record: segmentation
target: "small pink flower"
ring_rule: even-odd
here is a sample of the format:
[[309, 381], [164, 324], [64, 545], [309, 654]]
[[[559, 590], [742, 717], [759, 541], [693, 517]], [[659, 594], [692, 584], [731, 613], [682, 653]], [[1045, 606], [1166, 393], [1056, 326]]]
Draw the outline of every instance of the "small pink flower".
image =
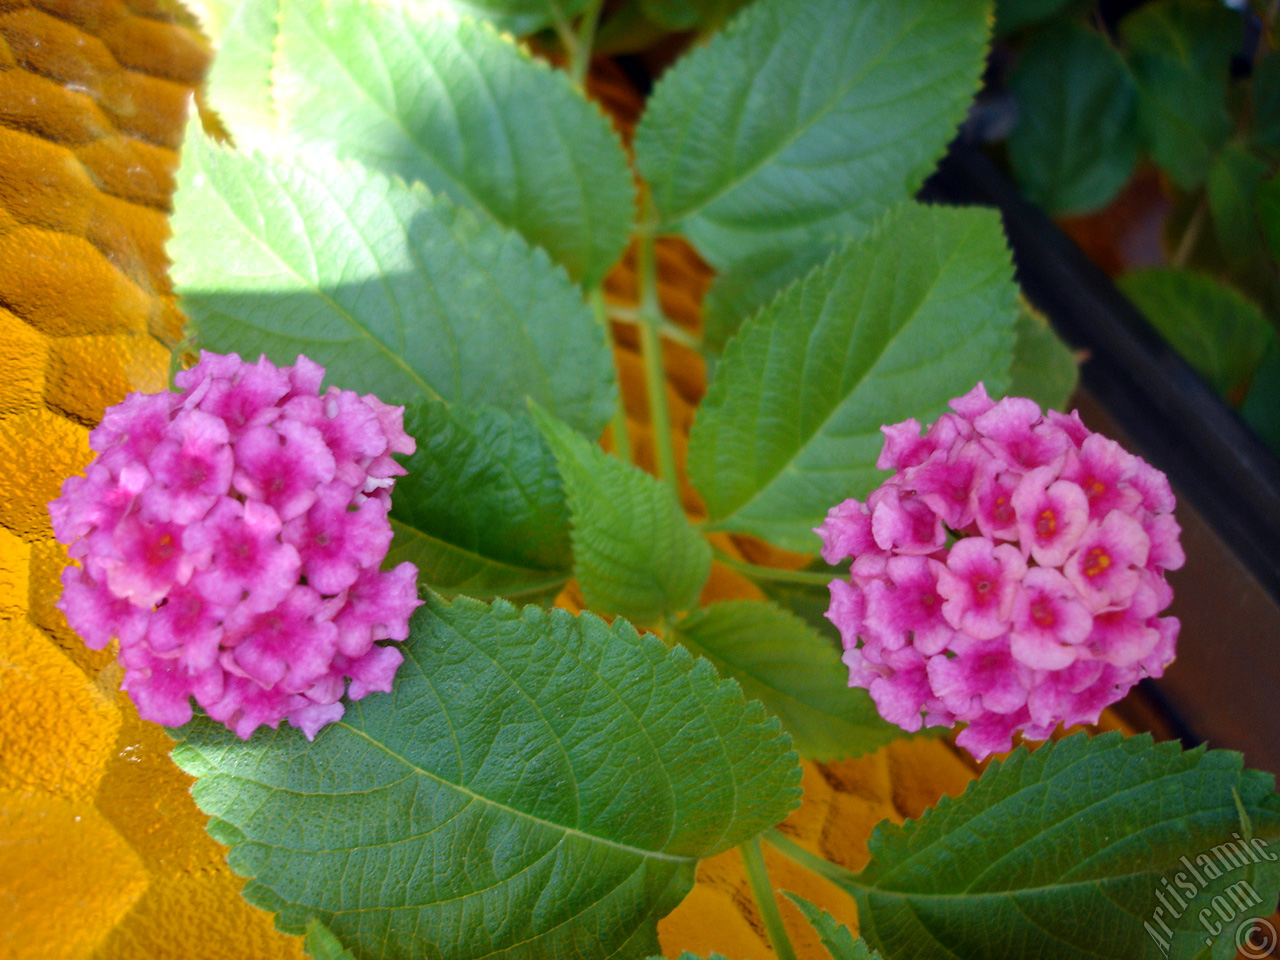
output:
[[1048, 737], [1056, 725], [1097, 721], [1098, 712], [1146, 676], [1159, 676], [1173, 656], [1178, 621], [1157, 616], [1172, 599], [1164, 574], [1184, 563], [1171, 491], [1163, 474], [1086, 428], [1077, 414], [1042, 413], [1032, 401], [1020, 398], [991, 401], [980, 383], [922, 434], [916, 420], [883, 428], [887, 440], [878, 465], [896, 471], [862, 503], [850, 499], [831, 511], [818, 532], [828, 564], [852, 557], [849, 579], [833, 581], [828, 616], [841, 632], [851, 684], [868, 689], [883, 717], [913, 731], [924, 723], [967, 724], [955, 741], [980, 758], [1009, 747], [1014, 732], [1032, 738]]
[[1020, 552], [1009, 544], [996, 545], [982, 537], [971, 537], [958, 541], [951, 549], [945, 566], [938, 575], [938, 592], [945, 600], [941, 611], [952, 627], [978, 639], [988, 639], [1000, 636], [1008, 631], [1012, 607], [1019, 583], [1028, 568]]
[[827, 563], [834, 565], [847, 558], [862, 555], [877, 548], [872, 533], [871, 514], [866, 505], [851, 499], [831, 508], [824, 524], [816, 530], [823, 539], [822, 556]]
[[1085, 531], [1089, 518], [1088, 501], [1078, 484], [1058, 478], [1051, 468], [1037, 468], [1024, 475], [1012, 497], [1012, 505], [1018, 520], [1018, 535], [1024, 549], [1041, 566], [1060, 566], [1077, 545]]
[[1011, 651], [1019, 661], [1034, 669], [1055, 670], [1068, 666], [1082, 653], [1078, 646], [1087, 639], [1094, 625], [1093, 618], [1080, 600], [1072, 584], [1057, 570], [1047, 567], [1036, 567], [1029, 570], [1023, 580], [1014, 603], [1011, 636]]
[[1090, 608], [1095, 611], [1128, 604], [1140, 580], [1140, 569], [1147, 564], [1150, 542], [1140, 523], [1127, 513], [1116, 510], [1108, 514], [1101, 524], [1092, 523], [1080, 540], [1076, 550], [1064, 563], [1063, 571]]
[[414, 441], [403, 432], [403, 410], [334, 387], [319, 397], [323, 368], [301, 356], [292, 368], [204, 353], [198, 366], [174, 376], [182, 394], [133, 395], [107, 412], [90, 439], [99, 456], [82, 477], [69, 478], [49, 508], [55, 534], [81, 566], [66, 568], [60, 608], [90, 646], [100, 648], [116, 637], [127, 690], [144, 718], [175, 726], [192, 718], [192, 697], [213, 718], [247, 739], [257, 727], [287, 720], [312, 738], [322, 726], [343, 716], [343, 690], [352, 699], [388, 689], [403, 655], [379, 643], [406, 639], [409, 615], [417, 605], [417, 572], [411, 563], [380, 571], [392, 536], [387, 515], [393, 478], [405, 471], [391, 456], [414, 451]]
[[867, 630], [877, 632], [885, 646], [894, 649], [901, 647], [910, 640], [922, 654], [935, 655], [947, 646], [955, 631], [943, 616], [943, 598], [938, 591], [938, 574], [943, 568], [938, 562], [918, 556], [894, 556], [887, 561], [887, 578], [870, 579], [864, 588], [866, 600], [865, 626]]
[[881, 487], [867, 500], [871, 510], [871, 528], [874, 542], [881, 550], [924, 555], [931, 554], [945, 545], [945, 530], [941, 519], [918, 495], [901, 493], [896, 487]]

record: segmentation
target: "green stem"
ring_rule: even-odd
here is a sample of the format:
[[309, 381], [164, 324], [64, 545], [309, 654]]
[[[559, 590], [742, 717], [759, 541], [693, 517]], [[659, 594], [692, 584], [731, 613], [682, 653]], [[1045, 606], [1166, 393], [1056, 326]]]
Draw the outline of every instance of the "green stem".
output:
[[1176, 250], [1171, 258], [1171, 265], [1177, 268], [1184, 267], [1200, 234], [1209, 213], [1209, 207], [1207, 194], [1202, 193]]
[[717, 550], [714, 555], [718, 561], [754, 580], [763, 580], [777, 582], [808, 584], [826, 586], [839, 577], [816, 571], [788, 570], [759, 565], [739, 560]]
[[773, 888], [768, 876], [760, 841], [758, 837], [740, 845], [738, 849], [745, 864], [747, 875], [762, 916], [770, 941], [779, 960], [797, 960], [783, 923]]
[[847, 890], [851, 886], [862, 887], [858, 874], [807, 850], [776, 829], [770, 829], [764, 833], [764, 840], [788, 858]]
[[[699, 337], [675, 323], [669, 320], [664, 319], [659, 332], [661, 336], [673, 342], [697, 351], [701, 349], [701, 341]], [[610, 318], [622, 323], [637, 324], [641, 322], [639, 310], [614, 305], [610, 305], [607, 310]]]
[[[633, 461], [625, 410], [625, 402], [620, 391], [614, 408], [611, 425], [615, 455], [628, 464]], [[601, 287], [596, 287], [589, 291], [587, 297], [597, 322], [604, 328], [606, 336], [611, 341], [609, 328], [608, 307]]]
[[578, 30], [575, 39], [575, 47], [572, 52], [569, 73], [576, 87], [583, 88], [592, 56], [596, 30], [604, 0], [590, 0], [587, 5], [579, 21]]
[[658, 296], [656, 265], [656, 237], [651, 205], [646, 196], [643, 201], [642, 218], [637, 228], [639, 303], [639, 329], [651, 425], [654, 435], [658, 477], [669, 485], [679, 495], [675, 465], [674, 446], [666, 394], [666, 381], [659, 334], [664, 320]]

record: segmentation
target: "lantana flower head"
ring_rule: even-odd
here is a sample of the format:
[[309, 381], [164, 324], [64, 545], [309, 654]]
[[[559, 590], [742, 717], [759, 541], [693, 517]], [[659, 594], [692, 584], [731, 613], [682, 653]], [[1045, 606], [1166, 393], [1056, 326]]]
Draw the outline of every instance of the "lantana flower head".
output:
[[133, 394], [107, 411], [89, 438], [97, 456], [83, 475], [69, 478], [49, 508], [55, 534], [78, 564], [65, 569], [59, 607], [90, 648], [101, 649], [117, 638], [126, 688], [143, 718], [174, 727], [192, 719], [192, 696], [207, 714], [247, 739], [260, 724], [274, 727], [286, 719], [312, 739], [320, 727], [343, 716], [342, 695], [356, 700], [373, 691], [388, 691], [403, 654], [378, 642], [404, 640], [417, 599], [417, 569], [409, 563], [381, 571], [392, 536], [388, 515], [393, 479], [406, 471], [391, 456], [415, 452], [415, 442], [403, 430], [403, 409], [332, 387], [320, 395], [323, 367], [303, 357], [287, 368], [205, 352], [196, 366], [174, 377], [181, 393]]
[[877, 467], [895, 472], [863, 502], [851, 499], [832, 508], [818, 532], [828, 564], [853, 558], [849, 579], [833, 581], [828, 616], [841, 631], [851, 686], [866, 687], [884, 718], [912, 732], [924, 726], [967, 724], [956, 740], [979, 759], [1011, 747], [1013, 733], [1045, 740], [1057, 724], [1092, 723], [1145, 676], [1159, 677], [1173, 658], [1179, 620], [1160, 616], [1173, 597], [1163, 574], [1184, 564], [1172, 492], [1164, 475], [1111, 440], [1089, 431], [1075, 414], [1046, 413], [1025, 397], [991, 401], [981, 383], [924, 432], [915, 419], [883, 428], [885, 442]]

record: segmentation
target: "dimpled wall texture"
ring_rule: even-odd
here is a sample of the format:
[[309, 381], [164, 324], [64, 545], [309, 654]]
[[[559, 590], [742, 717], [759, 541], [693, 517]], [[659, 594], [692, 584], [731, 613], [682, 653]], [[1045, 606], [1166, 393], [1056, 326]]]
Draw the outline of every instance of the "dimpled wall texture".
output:
[[[170, 299], [163, 248], [169, 199], [187, 101], [209, 62], [209, 47], [183, 12], [165, 0], [0, 0], [0, 917], [0, 955], [11, 960], [81, 958], [100, 960], [267, 960], [302, 957], [299, 940], [274, 932], [269, 915], [248, 906], [189, 795], [190, 780], [170, 763], [164, 730], [142, 722], [119, 688], [112, 652], [86, 649], [54, 607], [64, 552], [53, 540], [44, 507], [64, 478], [88, 461], [87, 432], [104, 410], [131, 390], [162, 390], [167, 380], [168, 348], [180, 338], [182, 319]], [[903, 743], [856, 762], [805, 768], [806, 805], [784, 827], [804, 844], [857, 866], [872, 826], [881, 819], [917, 815], [943, 791], [958, 792], [973, 773], [945, 743]], [[696, 890], [659, 929], [666, 952], [718, 950], [738, 959], [771, 956], [736, 853], [704, 863]], [[667, 311], [692, 325], [706, 272], [676, 243], [662, 250]], [[619, 357], [639, 457], [651, 457], [634, 339], [620, 327]], [[668, 355], [676, 426], [686, 429], [702, 385], [701, 363], [677, 349]], [[852, 902], [835, 888], [770, 855], [777, 883], [851, 918]], [[825, 956], [788, 902], [783, 909], [804, 956]], [[707, 590], [716, 597], [751, 595], [749, 586], [719, 569]], [[629, 298], [634, 277], [625, 263], [611, 281], [610, 293]]]

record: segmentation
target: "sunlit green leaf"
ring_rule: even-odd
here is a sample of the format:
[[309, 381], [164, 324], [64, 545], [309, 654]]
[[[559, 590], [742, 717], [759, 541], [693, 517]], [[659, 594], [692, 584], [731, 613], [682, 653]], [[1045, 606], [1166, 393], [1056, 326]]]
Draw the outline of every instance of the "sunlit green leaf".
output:
[[814, 927], [833, 960], [882, 960], [881, 955], [868, 947], [865, 941], [860, 938], [855, 939], [849, 929], [840, 923], [828, 913], [797, 894], [786, 891], [786, 896], [794, 903], [805, 917]]
[[197, 780], [191, 791], [235, 870], [248, 879], [243, 895], [253, 904], [275, 911], [280, 929], [297, 934], [315, 916], [360, 960], [516, 958], [644, 957], [658, 951], [656, 925], [691, 889], [698, 860], [741, 843], [786, 816], [799, 800], [797, 757], [773, 720], [709, 665], [617, 621], [611, 626], [588, 614], [430, 597], [414, 616], [393, 693], [367, 695], [310, 742], [295, 728], [261, 731], [247, 742], [203, 717], [175, 732], [174, 760]]
[[439, 13], [426, 15], [409, 4], [379, 4], [363, 0], [246, 0], [234, 19], [210, 77], [208, 94], [240, 146], [275, 152], [331, 152], [427, 187], [519, 231], [588, 285], [596, 283], [622, 253], [633, 217], [633, 190], [626, 160], [617, 136], [597, 106], [585, 100], [565, 74], [532, 57], [487, 25]]
[[710, 573], [710, 546], [691, 525], [671, 488], [637, 467], [619, 460], [537, 409], [534, 417], [554, 452], [560, 468], [571, 513], [574, 572], [589, 607], [597, 612], [621, 615], [643, 624], [656, 623], [665, 615], [693, 607]]
[[683, 230], [713, 265], [721, 267], [762, 247], [785, 245], [814, 231], [852, 235], [865, 231], [885, 208], [912, 195], [940, 157], [977, 89], [989, 32], [990, 0], [757, 0], [735, 17], [723, 32], [676, 63], [657, 85], [636, 134], [637, 162], [650, 187], [663, 226]]
[[263, 352], [278, 363], [291, 363], [302, 353], [328, 368], [330, 382], [400, 404], [425, 395], [462, 403], [487, 403], [512, 411], [523, 411], [530, 396], [578, 429], [597, 435], [611, 415], [616, 395], [612, 358], [604, 332], [565, 273], [516, 234], [430, 193], [349, 164], [316, 157], [294, 160], [248, 156], [215, 145], [193, 130], [188, 133], [172, 220], [174, 237], [169, 246], [175, 284], [202, 347], [254, 357]]
[[711, 661], [722, 676], [738, 679], [747, 697], [761, 700], [769, 711], [780, 718], [803, 757], [822, 760], [864, 755], [906, 735], [900, 728], [881, 719], [869, 695], [862, 689], [849, 687], [848, 674], [836, 648], [797, 617], [771, 604], [752, 601], [729, 601], [699, 609], [676, 623], [673, 638], [692, 652]]
[[726, 350], [693, 426], [689, 454], [690, 476], [706, 502], [712, 527], [755, 534], [783, 548], [814, 553], [819, 543], [813, 531], [833, 505], [851, 497], [864, 497], [884, 476], [874, 465], [884, 440], [879, 427], [913, 417], [926, 422], [946, 410], [946, 402], [984, 381], [993, 394], [1006, 389], [1018, 306], [1010, 259], [997, 214], [988, 210], [936, 208], [908, 205], [888, 218], [873, 235], [842, 250], [747, 321]]
[[829, 257], [842, 244], [840, 240], [815, 238], [810, 242], [784, 247], [764, 248], [731, 264], [713, 280], [705, 299], [703, 313], [703, 347], [711, 355], [718, 356], [746, 319], [768, 303], [793, 282], [806, 275]]
[[[1235, 931], [1252, 918], [1272, 913], [1280, 886], [1280, 856], [1271, 848], [1280, 838], [1280, 805], [1271, 775], [1244, 769], [1240, 753], [1182, 749], [1176, 741], [1153, 745], [1149, 735], [1126, 738], [1114, 733], [1093, 737], [1081, 733], [1029, 753], [1020, 747], [1006, 761], [993, 763], [958, 799], [945, 798], [921, 818], [900, 826], [882, 823], [871, 836], [871, 862], [860, 874], [837, 881], [856, 898], [861, 934], [888, 958], [909, 957], [919, 960], [1006, 960], [1011, 957], [1050, 957], [1059, 960], [1182, 960], [1203, 955], [1225, 960], [1236, 955]], [[1205, 951], [1206, 940], [1217, 939], [1212, 951]]]
[[417, 439], [417, 452], [404, 462], [409, 474], [397, 480], [391, 514], [395, 537], [387, 563], [412, 562], [419, 568], [419, 583], [443, 593], [462, 593], [483, 598], [499, 596], [526, 601], [553, 598], [568, 580], [572, 569], [568, 510], [554, 455], [527, 416], [514, 416], [493, 408], [451, 407], [439, 401], [425, 400], [409, 405], [405, 419], [406, 431]]

